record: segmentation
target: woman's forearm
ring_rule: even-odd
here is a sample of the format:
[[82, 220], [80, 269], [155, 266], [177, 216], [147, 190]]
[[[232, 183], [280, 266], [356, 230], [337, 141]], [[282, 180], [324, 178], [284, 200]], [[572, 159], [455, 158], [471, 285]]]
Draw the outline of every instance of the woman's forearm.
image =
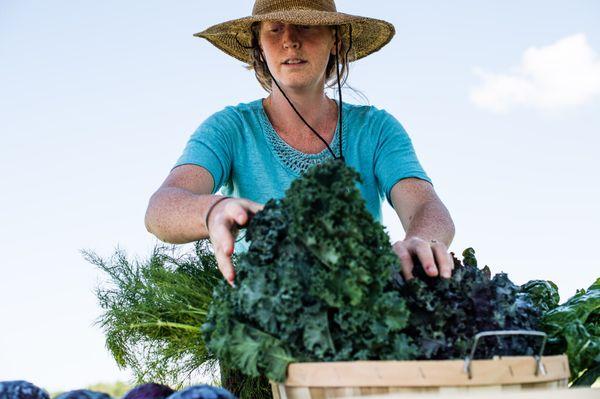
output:
[[205, 224], [205, 215], [210, 206], [217, 200], [219, 196], [192, 193], [184, 189], [173, 187], [162, 187], [151, 198], [145, 216], [145, 223], [147, 230], [161, 240], [170, 243], [186, 243], [206, 238], [208, 234]]
[[447, 209], [441, 201], [434, 200], [425, 202], [416, 210], [406, 230], [406, 235], [405, 240], [414, 237], [418, 237], [428, 241], [434, 239], [443, 242], [448, 248], [454, 237], [455, 231], [455, 227], [451, 217]]

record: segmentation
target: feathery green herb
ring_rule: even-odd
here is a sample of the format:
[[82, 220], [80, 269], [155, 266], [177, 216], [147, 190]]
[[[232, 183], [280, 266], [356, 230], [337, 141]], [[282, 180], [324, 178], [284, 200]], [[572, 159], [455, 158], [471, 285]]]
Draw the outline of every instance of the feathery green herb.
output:
[[106, 335], [106, 345], [120, 367], [129, 367], [134, 373], [138, 383], [153, 381], [179, 387], [191, 378], [194, 372], [216, 360], [206, 349], [199, 328], [205, 320], [214, 285], [221, 279], [214, 257], [204, 242], [198, 242], [193, 253], [178, 256], [172, 247], [160, 246], [156, 248], [147, 262], [129, 261], [125, 253], [118, 250], [108, 262], [91, 252], [84, 252], [84, 257], [107, 274], [110, 284], [98, 288], [96, 294], [104, 312], [97, 322], [103, 329]]

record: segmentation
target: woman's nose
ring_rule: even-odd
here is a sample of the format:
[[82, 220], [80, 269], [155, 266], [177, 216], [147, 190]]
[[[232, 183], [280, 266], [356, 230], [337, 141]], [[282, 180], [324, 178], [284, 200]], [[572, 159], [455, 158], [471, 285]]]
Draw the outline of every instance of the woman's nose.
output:
[[285, 48], [299, 48], [300, 46], [299, 37], [298, 39], [298, 34], [296, 31], [295, 27], [291, 26], [289, 26], [284, 29], [283, 42], [283, 44]]

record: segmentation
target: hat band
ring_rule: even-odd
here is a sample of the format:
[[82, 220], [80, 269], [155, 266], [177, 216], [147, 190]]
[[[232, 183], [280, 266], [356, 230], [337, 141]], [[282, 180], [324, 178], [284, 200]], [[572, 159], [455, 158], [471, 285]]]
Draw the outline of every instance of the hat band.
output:
[[288, 11], [291, 9], [302, 9], [318, 11], [333, 12], [337, 12], [335, 4], [332, 0], [273, 0], [271, 1], [257, 1], [254, 6], [252, 14], [253, 16], [262, 15], [275, 12]]

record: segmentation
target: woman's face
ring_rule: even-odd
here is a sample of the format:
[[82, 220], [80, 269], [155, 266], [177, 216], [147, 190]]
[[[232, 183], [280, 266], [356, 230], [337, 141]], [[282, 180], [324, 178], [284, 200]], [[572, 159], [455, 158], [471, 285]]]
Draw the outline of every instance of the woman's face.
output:
[[323, 90], [325, 75], [325, 71], [329, 57], [333, 53], [335, 45], [334, 31], [328, 26], [295, 25], [278, 22], [262, 22], [260, 29], [260, 45], [271, 73], [282, 87], [300, 90], [307, 89], [314, 89]]

